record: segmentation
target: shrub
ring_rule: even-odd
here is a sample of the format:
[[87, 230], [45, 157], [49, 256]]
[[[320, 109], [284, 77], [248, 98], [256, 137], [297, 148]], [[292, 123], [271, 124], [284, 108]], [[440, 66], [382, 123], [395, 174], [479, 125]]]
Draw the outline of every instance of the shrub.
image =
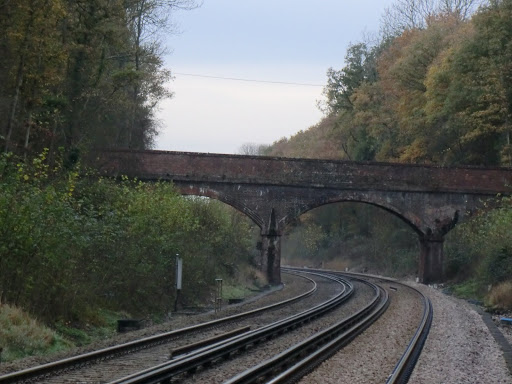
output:
[[97, 314], [100, 309], [129, 312], [132, 316], [140, 317], [167, 313], [175, 299], [175, 255], [179, 253], [184, 262], [184, 285], [181, 297], [184, 304], [199, 304], [212, 291], [215, 278], [234, 278], [240, 271], [239, 267], [249, 263], [250, 248], [253, 247], [249, 219], [221, 203], [203, 198], [182, 198], [171, 183], [144, 183], [123, 178], [120, 182], [91, 176], [79, 177], [82, 172], [77, 169], [58, 168], [49, 171], [44, 154], [29, 162], [10, 155], [0, 155], [0, 274], [0, 301], [24, 308], [49, 324], [64, 324], [101, 326]]
[[489, 305], [496, 309], [512, 310], [512, 281], [508, 280], [497, 285], [493, 287], [487, 296], [487, 301]]
[[448, 277], [457, 281], [469, 279], [477, 279], [484, 286], [507, 280], [512, 273], [512, 232], [512, 198], [499, 198], [492, 204], [495, 208], [486, 211], [482, 211], [465, 222], [459, 225], [446, 236], [445, 269]]
[[506, 247], [504, 247], [496, 253], [488, 256], [487, 263], [487, 273], [491, 281], [502, 282], [508, 279], [512, 276], [512, 251]]

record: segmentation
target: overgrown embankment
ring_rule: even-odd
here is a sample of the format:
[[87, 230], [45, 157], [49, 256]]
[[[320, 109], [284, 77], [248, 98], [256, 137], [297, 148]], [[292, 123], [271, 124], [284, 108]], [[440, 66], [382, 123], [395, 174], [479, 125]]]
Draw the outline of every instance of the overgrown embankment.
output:
[[[179, 254], [183, 259], [183, 287], [180, 297], [182, 306], [208, 305], [212, 298], [213, 286], [217, 277], [232, 285], [257, 283], [256, 273], [251, 271], [250, 263], [255, 249], [253, 239], [254, 229], [246, 218], [218, 202], [200, 198], [185, 198], [179, 195], [170, 183], [146, 183], [125, 179], [118, 182], [93, 176], [80, 177], [78, 167], [68, 169], [58, 162], [50, 167], [44, 153], [35, 159], [25, 162], [10, 155], [0, 155], [0, 302], [9, 305], [6, 309], [21, 308], [45, 323], [58, 328], [94, 326], [101, 327], [105, 322], [104, 311], [121, 312], [129, 316], [154, 319], [163, 318], [174, 306], [176, 296], [175, 283], [175, 255]], [[7, 336], [0, 343], [9, 343]]]
[[488, 211], [479, 213], [469, 221], [458, 226], [448, 234], [445, 249], [445, 269], [448, 279], [455, 283], [454, 292], [460, 296], [478, 298], [484, 301], [488, 306], [498, 309], [512, 309], [512, 198], [496, 198], [496, 206]]

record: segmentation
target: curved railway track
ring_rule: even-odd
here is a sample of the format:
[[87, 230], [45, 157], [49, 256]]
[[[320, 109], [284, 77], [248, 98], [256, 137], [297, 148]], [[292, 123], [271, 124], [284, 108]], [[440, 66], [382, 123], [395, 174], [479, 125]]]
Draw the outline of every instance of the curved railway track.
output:
[[[340, 367], [340, 361], [344, 365], [356, 363], [359, 358], [346, 359], [348, 355], [358, 354], [360, 360], [371, 360], [368, 355], [363, 352], [364, 347], [352, 349], [331, 363], [326, 365], [330, 375], [344, 378], [345, 382], [349, 383], [357, 377], [357, 382], [365, 382], [369, 380], [373, 382], [384, 382], [388, 384], [407, 383], [417, 361], [429, 332], [432, 323], [433, 309], [431, 302], [424, 294], [415, 288], [392, 279], [368, 276], [363, 274], [340, 272], [332, 272], [342, 276], [362, 278], [387, 286], [389, 291], [395, 296], [401, 291], [403, 296], [405, 291], [416, 297], [416, 302], [420, 301], [421, 316], [413, 317], [417, 320], [401, 354], [384, 349], [378, 342], [374, 342], [371, 335], [366, 336], [366, 343], [372, 343], [366, 348], [374, 352], [380, 350], [381, 353], [372, 353], [376, 355], [396, 355], [394, 369], [386, 368], [389, 364], [389, 357], [387, 362], [381, 359], [376, 359], [380, 365], [378, 366], [380, 371], [388, 369], [389, 375], [382, 375], [382, 381], [371, 375], [372, 369], [375, 369], [375, 361], [372, 367], [361, 369], [366, 375], [355, 374], [344, 369], [337, 370], [332, 367]], [[398, 341], [392, 337], [398, 337], [392, 326], [397, 320], [390, 321], [391, 317], [380, 328], [380, 333], [384, 330], [393, 341]], [[321, 375], [326, 368], [322, 368], [307, 378], [300, 383], [320, 382], [317, 378], [327, 379]], [[405, 311], [412, 316], [411, 298], [408, 304], [401, 304], [401, 311]], [[281, 383], [296, 382], [297, 380], [286, 380], [279, 377], [275, 380], [268, 380], [267, 383]], [[401, 296], [400, 301], [405, 298]], [[367, 362], [363, 364], [366, 368]]]
[[[433, 318], [433, 307], [430, 299], [417, 289], [406, 284], [398, 282], [396, 280], [381, 278], [376, 279], [382, 282], [391, 283], [396, 286], [400, 286], [414, 292], [420, 298], [422, 306], [422, 314], [416, 329], [405, 350], [398, 361], [395, 367], [386, 380], [386, 384], [406, 384], [410, 377], [424, 345], [431, 327]], [[342, 276], [362, 276], [369, 278], [363, 274], [349, 273], [338, 273]]]
[[225, 383], [228, 384], [281, 383], [295, 382], [320, 363], [328, 358], [353, 339], [376, 320], [387, 308], [389, 304], [389, 297], [386, 291], [375, 284], [370, 283], [361, 279], [354, 279], [366, 284], [373, 290], [374, 294], [370, 302], [360, 310], [297, 344], [292, 347], [252, 368], [245, 371]]
[[[247, 350], [257, 349], [266, 343], [288, 332], [292, 333], [305, 324], [311, 324], [323, 315], [333, 312], [354, 295], [354, 283], [372, 293], [370, 298], [362, 308], [345, 315], [327, 327], [307, 336], [271, 357], [262, 360], [255, 366], [249, 368], [233, 377], [229, 376], [225, 379], [215, 379], [210, 382], [224, 382], [228, 384], [253, 383], [287, 383], [296, 382], [347, 344], [379, 318], [389, 306], [389, 293], [379, 284], [403, 285], [393, 280], [377, 279], [377, 283], [371, 282], [364, 275], [350, 274], [330, 271], [312, 270], [284, 269], [283, 272], [304, 277], [304, 272], [314, 277], [313, 288], [301, 295], [258, 310], [254, 310], [175, 331], [68, 359], [69, 361], [61, 361], [6, 375], [0, 377], [0, 383], [29, 382], [43, 382], [57, 371], [61, 372], [81, 366], [150, 348], [156, 344], [166, 343], [181, 335], [217, 326], [226, 322], [235, 323], [242, 318], [248, 318], [264, 311], [269, 311], [277, 307], [281, 308], [292, 302], [298, 302], [301, 298], [309, 297], [328, 281], [332, 284], [337, 283], [337, 293], [321, 303], [253, 330], [242, 329], [236, 330], [233, 335], [227, 334], [178, 349], [165, 362], [118, 379], [108, 379], [110, 384], [139, 384], [181, 382], [196, 382], [195, 374], [198, 370], [207, 376], [211, 367], [219, 366], [220, 370], [224, 365], [217, 364], [229, 360], [233, 360], [234, 356], [244, 355]], [[427, 334], [432, 317], [432, 308], [429, 300], [414, 288], [404, 285], [409, 289], [413, 290], [422, 298], [423, 310], [420, 323], [395, 367], [386, 379], [386, 384], [407, 383]], [[246, 363], [239, 363], [238, 368], [242, 368]], [[84, 383], [100, 382], [84, 380]], [[131, 364], [120, 362], [119, 366]], [[197, 382], [205, 382], [204, 377]], [[101, 382], [108, 382], [102, 378]]]
[[49, 363], [43, 364], [18, 371], [0, 375], [0, 383], [6, 383], [43, 382], [53, 376], [108, 360], [117, 358], [168, 343], [181, 337], [203, 331], [216, 328], [222, 325], [235, 323], [241, 320], [253, 317], [272, 310], [293, 304], [313, 295], [317, 290], [317, 284], [313, 279], [294, 273], [292, 274], [310, 282], [311, 288], [297, 296], [262, 307], [240, 313], [172, 331], [166, 332], [98, 350]]
[[207, 368], [220, 361], [228, 359], [235, 355], [285, 333], [293, 330], [329, 312], [349, 299], [354, 292], [353, 285], [345, 279], [323, 273], [309, 273], [338, 284], [342, 289], [334, 296], [323, 302], [301, 312], [277, 321], [255, 330], [218, 343], [208, 347], [197, 350], [190, 354], [118, 380], [110, 382], [110, 384], [167, 383], [173, 378], [184, 373], [192, 373], [201, 368]]

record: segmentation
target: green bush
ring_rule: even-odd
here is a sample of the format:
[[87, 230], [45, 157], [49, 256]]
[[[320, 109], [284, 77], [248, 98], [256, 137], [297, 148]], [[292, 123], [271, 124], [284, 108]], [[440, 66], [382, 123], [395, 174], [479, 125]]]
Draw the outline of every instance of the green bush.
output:
[[488, 210], [483, 210], [465, 222], [457, 226], [448, 234], [445, 249], [445, 268], [448, 278], [457, 281], [472, 279], [479, 281], [482, 289], [488, 285], [504, 281], [510, 277], [512, 273], [512, 218], [512, 200], [508, 198], [497, 198], [493, 204], [488, 206]]
[[195, 305], [205, 299], [213, 289], [214, 279], [218, 277], [226, 278], [236, 276], [239, 267], [249, 263], [253, 242], [252, 226], [248, 219], [222, 203], [204, 198], [185, 198], [179, 195], [171, 183], [145, 183], [124, 178], [120, 182], [91, 176], [80, 177], [84, 172], [78, 167], [67, 170], [57, 162], [51, 170], [44, 154], [28, 163], [7, 154], [0, 155], [0, 268], [0, 300], [20, 306], [48, 322], [77, 323], [102, 326], [98, 310], [124, 311], [140, 318], [169, 312], [175, 301], [175, 255], [180, 254], [184, 261], [184, 285], [181, 297], [185, 304]]
[[486, 269], [487, 269], [486, 273], [490, 281], [496, 282], [500, 283], [511, 278], [512, 274], [512, 251], [506, 247], [504, 247], [496, 253], [490, 254], [486, 260]]

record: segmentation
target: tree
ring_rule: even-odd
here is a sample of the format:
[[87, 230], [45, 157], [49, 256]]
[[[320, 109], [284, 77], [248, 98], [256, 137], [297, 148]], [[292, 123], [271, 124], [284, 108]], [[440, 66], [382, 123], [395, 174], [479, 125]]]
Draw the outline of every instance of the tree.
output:
[[4, 32], [0, 38], [0, 63], [5, 70], [0, 73], [0, 115], [4, 124], [1, 128], [0, 137], [4, 151], [11, 150], [39, 151], [46, 147], [50, 148], [49, 158], [53, 160], [55, 149], [62, 145], [71, 153], [78, 153], [80, 148], [92, 146], [147, 148], [151, 146], [158, 127], [154, 115], [158, 102], [172, 94], [166, 87], [171, 72], [163, 68], [162, 56], [164, 51], [158, 38], [172, 29], [172, 13], [177, 10], [194, 8], [198, 4], [193, 0], [21, 0], [16, 2], [6, 1], [0, 3], [0, 26]]
[[376, 58], [380, 47], [370, 47], [365, 43], [359, 43], [349, 46], [345, 59], [345, 66], [340, 70], [329, 68], [327, 72], [327, 84], [322, 92], [326, 96], [327, 100], [326, 105], [320, 105], [320, 108], [327, 114], [334, 114], [343, 111], [352, 110], [352, 105], [350, 98], [356, 89], [365, 82], [371, 83], [377, 80], [376, 63]]
[[400, 36], [394, 39], [389, 49], [384, 52], [379, 59], [379, 66], [380, 84], [385, 95], [385, 102], [389, 110], [393, 111], [397, 131], [396, 152], [400, 161], [411, 162], [437, 162], [441, 160], [438, 154], [438, 140], [442, 139], [442, 134], [438, 135], [428, 123], [425, 110], [427, 89], [425, 80], [430, 69], [436, 66], [439, 55], [446, 49], [452, 45], [460, 32], [460, 28], [464, 25], [451, 15], [439, 17], [425, 29], [407, 30]]
[[269, 145], [265, 144], [245, 143], [240, 146], [238, 153], [243, 155], [260, 156], [265, 155], [266, 150], [269, 148]]
[[430, 123], [446, 134], [447, 138], [443, 150], [446, 158], [453, 163], [496, 165], [501, 163], [510, 164], [510, 123], [512, 115], [512, 72], [510, 64], [512, 57], [512, 1], [495, 1], [473, 18], [473, 29], [466, 34], [467, 38], [462, 40], [445, 55], [439, 66], [431, 69], [427, 81], [429, 87], [427, 108]]
[[349, 47], [345, 59], [346, 65], [340, 70], [328, 69], [328, 82], [324, 90], [327, 101], [324, 107], [324, 112], [337, 116], [334, 128], [340, 140], [340, 145], [345, 157], [351, 160], [373, 160], [377, 151], [375, 140], [370, 136], [367, 125], [355, 123], [355, 116], [358, 112], [354, 106], [355, 96], [359, 89], [378, 82], [377, 59], [389, 42], [383, 40], [380, 44], [373, 46], [363, 43], [354, 44]]
[[123, 141], [119, 133], [116, 145], [123, 145], [131, 147], [138, 147], [142, 140], [149, 138], [137, 134], [137, 131], [148, 117], [148, 107], [150, 111], [161, 99], [173, 96], [161, 85], [170, 79], [170, 72], [162, 69], [161, 53], [159, 36], [173, 31], [173, 25], [171, 21], [171, 15], [176, 10], [190, 10], [199, 6], [196, 0], [129, 0], [125, 3], [129, 29], [133, 43], [132, 56], [133, 64], [126, 69], [133, 72], [133, 80], [132, 93], [133, 103], [136, 107], [132, 109], [129, 123]]
[[[16, 142], [20, 142], [22, 122], [26, 121], [25, 150], [28, 145], [30, 130], [33, 120], [32, 116], [44, 102], [53, 87], [61, 81], [63, 76], [62, 68], [66, 59], [66, 55], [59, 47], [59, 20], [65, 16], [65, 7], [61, 0], [22, 0], [15, 4], [5, 1], [1, 6], [0, 24], [4, 32], [0, 46], [3, 53], [2, 65], [4, 69], [5, 80], [0, 87], [0, 92], [5, 99], [3, 111], [6, 124], [4, 128], [4, 151], [12, 150]], [[8, 100], [10, 107], [5, 107]]]
[[440, 15], [451, 15], [461, 21], [466, 20], [472, 15], [479, 6], [488, 2], [485, 0], [398, 0], [390, 7], [386, 8], [382, 20], [381, 32], [385, 38], [400, 36], [406, 30], [424, 29], [430, 24], [431, 20]]

